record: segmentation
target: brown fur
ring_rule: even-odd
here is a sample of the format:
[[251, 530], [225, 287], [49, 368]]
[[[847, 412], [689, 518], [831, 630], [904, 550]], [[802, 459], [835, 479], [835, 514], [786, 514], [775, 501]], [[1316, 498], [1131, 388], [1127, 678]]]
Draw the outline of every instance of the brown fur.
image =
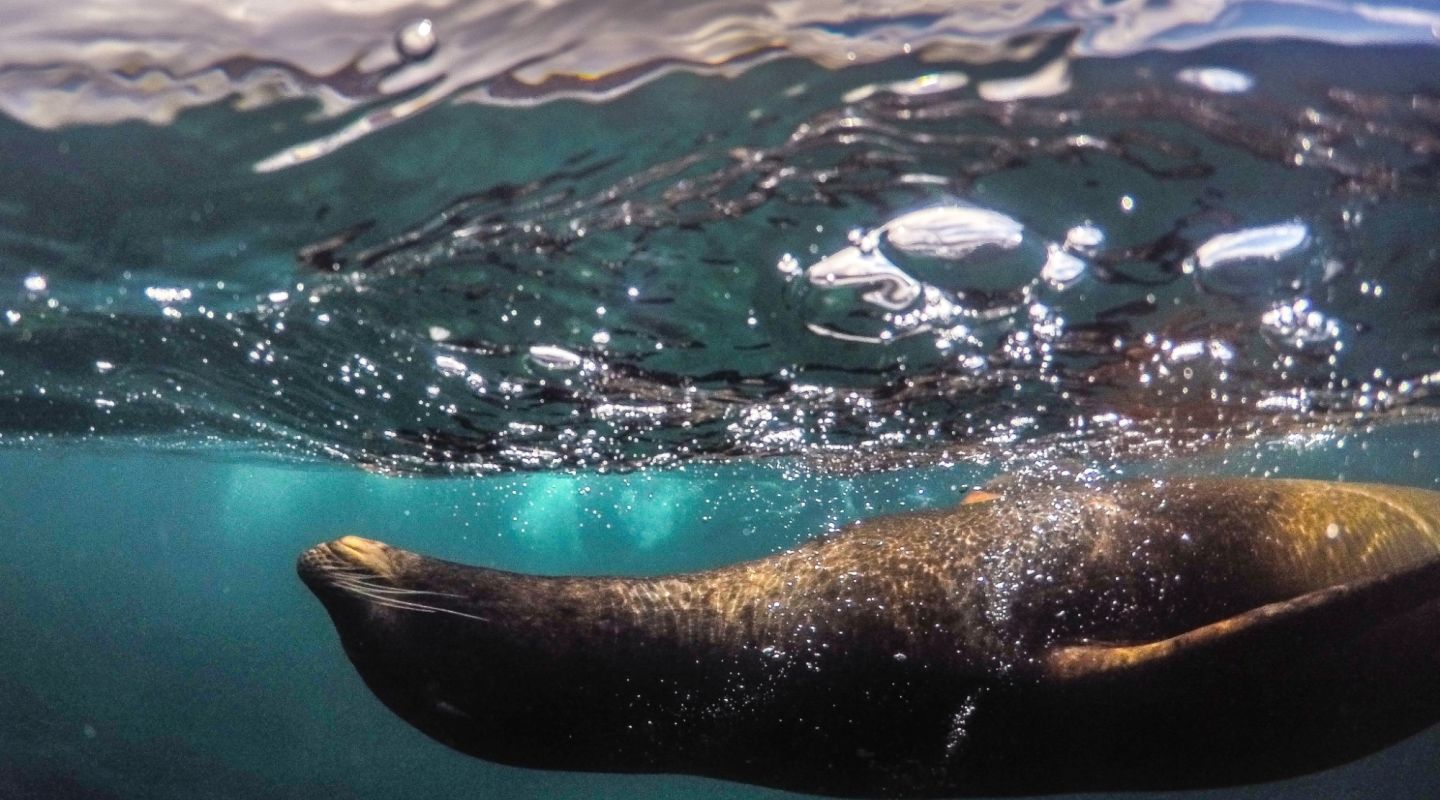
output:
[[1440, 720], [1440, 494], [1402, 487], [1279, 480], [1179, 479], [1058, 487], [1005, 486], [950, 509], [875, 518], [773, 557], [694, 574], [641, 579], [536, 577], [450, 564], [351, 536], [302, 555], [300, 573], [329, 609], [349, 655], [376, 694], [401, 716], [451, 746], [484, 758], [535, 767], [603, 771], [689, 772], [803, 791], [850, 796], [946, 796], [1225, 785], [1294, 775], [1358, 757]]

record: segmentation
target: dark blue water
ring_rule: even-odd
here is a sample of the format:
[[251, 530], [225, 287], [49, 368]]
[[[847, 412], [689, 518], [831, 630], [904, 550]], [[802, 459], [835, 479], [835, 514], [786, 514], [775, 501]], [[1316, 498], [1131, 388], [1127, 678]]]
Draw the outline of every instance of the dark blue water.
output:
[[[711, 0], [674, 13], [616, 0], [357, 5], [337, 10], [264, 2], [213, 8], [168, 0], [144, 16], [13, 0], [0, 34], [0, 623], [0, 798], [762, 797], [778, 793], [686, 777], [574, 775], [509, 769], [453, 754], [391, 716], [364, 688], [292, 565], [302, 548], [351, 532], [465, 562], [546, 574], [651, 574], [711, 567], [770, 553], [864, 516], [945, 505], [999, 473], [1040, 480], [1171, 472], [1364, 480], [1437, 488], [1440, 259], [1440, 16], [1425, 9], [1261, 1], [1206, 5], [1020, 3], [862, 13], [842, 3], [747, 5]], [[1193, 794], [1205, 798], [1440, 797], [1440, 733], [1434, 730], [1353, 765], [1281, 784]]]

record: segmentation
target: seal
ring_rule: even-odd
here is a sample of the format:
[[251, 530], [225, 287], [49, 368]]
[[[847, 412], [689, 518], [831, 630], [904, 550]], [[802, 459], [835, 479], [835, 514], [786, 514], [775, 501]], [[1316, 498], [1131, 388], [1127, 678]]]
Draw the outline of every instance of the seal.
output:
[[329, 612], [350, 660], [379, 699], [406, 721], [454, 749], [497, 762], [545, 769], [688, 773], [836, 797], [936, 797], [1212, 787], [1278, 779], [1334, 766], [1378, 750], [1440, 720], [1440, 493], [1393, 486], [1259, 479], [1160, 479], [1041, 487], [1002, 482], [954, 508], [874, 518], [768, 558], [690, 574], [645, 578], [531, 576], [445, 562], [351, 535], [303, 553], [298, 572]]

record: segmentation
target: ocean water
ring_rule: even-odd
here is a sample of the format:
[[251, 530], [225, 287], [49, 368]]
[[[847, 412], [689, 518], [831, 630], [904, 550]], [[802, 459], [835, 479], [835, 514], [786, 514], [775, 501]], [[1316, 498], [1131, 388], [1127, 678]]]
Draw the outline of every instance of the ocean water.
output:
[[[447, 751], [385, 711], [350, 668], [324, 612], [294, 576], [294, 557], [311, 544], [351, 532], [468, 563], [546, 574], [650, 574], [706, 568], [771, 553], [864, 516], [947, 505], [1001, 473], [1054, 482], [1079, 475], [1220, 474], [1378, 481], [1439, 488], [1440, 281], [1440, 15], [1421, 7], [1302, 2], [896, 4], [882, 14], [844, 2], [651, 4], [619, 1], [322, 4], [158, 2], [143, 16], [104, 0], [72, 6], [5, 0], [0, 35], [0, 708], [0, 798], [780, 797], [782, 793], [691, 777], [555, 774], [496, 766]], [[1203, 798], [1440, 797], [1440, 729], [1354, 763], [1280, 784], [1190, 793]]]

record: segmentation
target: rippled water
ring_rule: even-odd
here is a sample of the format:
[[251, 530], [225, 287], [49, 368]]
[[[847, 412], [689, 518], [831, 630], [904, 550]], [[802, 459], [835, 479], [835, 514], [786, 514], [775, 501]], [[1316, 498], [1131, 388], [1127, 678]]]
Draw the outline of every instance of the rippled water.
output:
[[[126, 32], [132, 23], [48, 12], [20, 31], [0, 92], [11, 117], [0, 128], [6, 186], [0, 204], [0, 392], [4, 441], [91, 437], [191, 447], [242, 440], [262, 449], [401, 472], [623, 467], [738, 455], [821, 454], [866, 463], [975, 454], [1001, 442], [1065, 439], [1168, 447], [1222, 434], [1426, 407], [1439, 363], [1432, 261], [1437, 137], [1436, 49], [1422, 12], [1244, 3], [1199, 15], [1118, 7], [997, 8], [872, 18], [822, 6], [754, 13], [704, 6], [656, 21], [691, 32], [630, 30], [611, 17], [578, 46], [536, 61], [526, 37], [582, 24], [599, 5], [454, 8], [412, 31], [406, 8], [320, 15], [256, 30], [238, 10], [181, 52]], [[494, 52], [473, 39], [520, 9], [547, 19], [507, 23], [524, 35]], [[291, 29], [315, 30], [321, 19], [336, 30], [321, 46], [296, 49]], [[406, 93], [396, 81], [412, 67], [427, 75]], [[56, 41], [91, 43], [57, 61]], [[1366, 32], [1383, 45], [1341, 46]]]
[[[0, 364], [1, 519], [26, 545], [0, 589], [34, 636], [75, 648], [97, 625], [66, 598], [138, 575], [219, 591], [193, 576], [243, 563], [256, 570], [246, 608], [278, 602], [288, 636], [323, 635], [287, 567], [297, 547], [346, 531], [403, 535], [463, 559], [557, 573], [695, 568], [758, 554], [860, 515], [952, 502], [967, 486], [1004, 470], [1203, 470], [1434, 483], [1435, 389], [1440, 383], [1440, 191], [1440, 15], [1424, 7], [1306, 1], [902, 3], [880, 12], [846, 1], [646, 3], [629, 0], [314, 4], [90, 1], [80, 6], [9, 0], [0, 34]], [[54, 796], [193, 797], [208, 764], [235, 768], [208, 728], [157, 715], [155, 730], [187, 731], [201, 760], [162, 781], [151, 730], [76, 773], [74, 731], [94, 727], [95, 708], [57, 697], [106, 698], [120, 675], [191, 674], [165, 644], [201, 629], [256, 666], [178, 595], [156, 606], [117, 594], [152, 616], [134, 663], [114, 675], [32, 657], [51, 682], [0, 675], [0, 691], [31, 709], [0, 740], [29, 748], [31, 771], [0, 774], [0, 789]], [[353, 797], [396, 796], [386, 775], [330, 770], [310, 784], [285, 771], [214, 797], [293, 796], [302, 784]], [[1332, 784], [1296, 784], [1274, 796], [1363, 796], [1374, 764]], [[94, 556], [93, 532], [159, 530], [139, 552]], [[249, 703], [231, 674], [212, 683], [167, 679], [191, 692], [216, 691], [236, 717]], [[377, 746], [391, 720], [328, 689]], [[295, 739], [325, 717], [261, 703]], [[351, 466], [399, 476], [455, 475], [453, 481], [361, 485]], [[339, 655], [318, 645], [294, 675], [335, 674]], [[1386, 757], [1431, 777], [1433, 742]], [[571, 797], [633, 790], [553, 779], [545, 791]], [[510, 774], [489, 787], [501, 796], [536, 796], [536, 785]], [[247, 542], [214, 563], [184, 542]], [[264, 742], [249, 742], [234, 758], [279, 762]], [[494, 519], [502, 526], [467, 550], [472, 521]], [[431, 796], [458, 796], [447, 771], [424, 785]], [[1385, 796], [1430, 796], [1406, 778]], [[252, 541], [256, 519], [289, 537]], [[224, 460], [148, 460], [171, 450]], [[274, 692], [316, 693], [291, 675]], [[260, 546], [283, 574], [252, 567]], [[326, 756], [303, 748], [296, 775]], [[266, 518], [268, 496], [294, 501]], [[154, 692], [170, 708], [186, 693]]]

